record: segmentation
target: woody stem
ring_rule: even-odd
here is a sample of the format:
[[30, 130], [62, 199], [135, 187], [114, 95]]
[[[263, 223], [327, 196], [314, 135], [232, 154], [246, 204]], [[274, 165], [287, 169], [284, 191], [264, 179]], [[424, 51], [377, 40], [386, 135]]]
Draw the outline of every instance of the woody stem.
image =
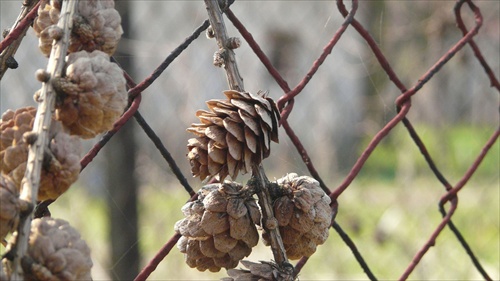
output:
[[[234, 53], [230, 46], [231, 38], [227, 35], [227, 31], [222, 17], [222, 13], [218, 0], [205, 0], [206, 7], [212, 29], [219, 48], [218, 53], [222, 59], [228, 82], [230, 89], [243, 92], [244, 90], [243, 80], [239, 73]], [[255, 180], [257, 185], [259, 204], [262, 210], [263, 220], [263, 228], [270, 234], [271, 240], [271, 246], [274, 258], [278, 265], [282, 265], [288, 261], [285, 249], [279, 232], [278, 223], [274, 215], [272, 205], [272, 199], [269, 193], [268, 186], [268, 181], [263, 169], [262, 165], [253, 165], [252, 170], [252, 176]]]
[[[29, 202], [34, 206], [36, 205], [42, 169], [44, 153], [49, 144], [49, 131], [54, 110], [56, 96], [52, 84], [53, 79], [62, 75], [69, 42], [69, 37], [72, 27], [72, 19], [77, 7], [78, 0], [67, 0], [62, 3], [60, 17], [57, 27], [59, 36], [53, 39], [55, 42], [52, 48], [46, 71], [50, 76], [49, 80], [43, 83], [39, 100], [40, 101], [35, 118], [32, 131], [37, 137], [34, 143], [29, 145], [28, 157], [25, 175], [22, 181], [20, 199]], [[14, 254], [12, 280], [23, 280], [23, 272], [21, 266], [21, 260], [26, 254], [28, 250], [28, 242], [33, 214], [33, 210], [29, 213], [22, 217], [19, 224], [17, 238], [12, 250]]]

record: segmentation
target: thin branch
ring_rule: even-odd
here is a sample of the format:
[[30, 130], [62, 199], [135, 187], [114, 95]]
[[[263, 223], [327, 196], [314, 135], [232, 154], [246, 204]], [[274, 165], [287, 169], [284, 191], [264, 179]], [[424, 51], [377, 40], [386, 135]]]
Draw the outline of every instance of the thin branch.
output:
[[9, 32], [5, 39], [0, 43], [0, 80], [1, 80], [6, 71], [10, 68], [17, 68], [17, 64], [15, 61], [14, 57], [13, 57], [21, 43], [31, 23], [33, 22], [37, 15], [37, 11], [40, 4], [39, 0], [27, 0], [23, 2], [23, 7], [18, 17]]
[[28, 13], [24, 19], [20, 20], [16, 27], [15, 28], [10, 30], [9, 34], [0, 42], [0, 52], [3, 52], [13, 41], [18, 39], [23, 33], [24, 28], [29, 27], [29, 26], [37, 16], [37, 10], [39, 3], [37, 6]]
[[142, 95], [138, 95], [132, 102], [131, 104], [125, 112], [113, 125], [113, 129], [105, 133], [101, 138], [84, 156], [80, 161], [81, 166], [81, 170], [85, 169], [88, 164], [95, 158], [100, 151], [109, 141], [126, 123], [135, 113], [138, 109], [142, 99]]
[[[35, 143], [29, 146], [29, 150], [26, 171], [22, 183], [20, 199], [28, 201], [34, 206], [36, 205], [41, 173], [44, 152], [47, 148], [49, 143], [49, 131], [54, 110], [56, 95], [51, 83], [54, 78], [58, 78], [62, 75], [69, 42], [69, 37], [72, 27], [72, 19], [76, 9], [78, 0], [69, 0], [63, 2], [61, 9], [61, 16], [57, 26], [62, 31], [61, 38], [56, 39], [52, 49], [46, 71], [50, 74], [50, 80], [43, 83], [40, 96], [41, 102], [38, 107], [34, 123], [32, 132], [38, 135]], [[13, 264], [13, 280], [22, 280], [23, 274], [21, 266], [21, 260], [27, 252], [30, 229], [33, 211], [27, 216], [22, 218], [18, 228], [18, 234], [15, 246], [15, 254]]]
[[289, 262], [288, 261], [285, 248], [279, 231], [278, 222], [274, 215], [272, 205], [272, 200], [268, 189], [269, 183], [263, 169], [262, 165], [252, 167], [252, 177], [258, 187], [257, 189], [258, 203], [261, 209], [263, 218], [262, 219], [262, 226], [269, 234], [271, 247], [275, 261], [280, 267]]
[[220, 8], [217, 0], [205, 0], [206, 7], [210, 22], [219, 48], [218, 52], [224, 60], [224, 64], [223, 66], [225, 70], [228, 83], [230, 89], [240, 91], [240, 92], [244, 91], [244, 87], [243, 80], [240, 74], [237, 66], [234, 52], [229, 48], [227, 46], [229, 40], [223, 18], [222, 17], [222, 12]]
[[[263, 226], [270, 236], [272, 252], [276, 262], [281, 267], [286, 265], [289, 266], [288, 260], [279, 230], [277, 221], [273, 214], [272, 201], [268, 188], [268, 182], [263, 169], [261, 165], [257, 166], [252, 166], [252, 178], [256, 183], [259, 188], [257, 193], [259, 200], [259, 204], [263, 214]], [[219, 47], [218, 51], [224, 61], [223, 65], [226, 72], [227, 79], [230, 89], [240, 91], [244, 91], [243, 79], [241, 78], [234, 55], [233, 51], [227, 47], [230, 38], [227, 33], [219, 4], [217, 0], [205, 0], [206, 7], [210, 22], [213, 31]]]

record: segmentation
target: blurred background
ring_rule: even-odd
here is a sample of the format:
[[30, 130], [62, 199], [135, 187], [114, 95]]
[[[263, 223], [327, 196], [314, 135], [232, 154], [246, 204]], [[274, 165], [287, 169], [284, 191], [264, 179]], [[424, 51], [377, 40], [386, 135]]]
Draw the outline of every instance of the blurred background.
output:
[[[173, 234], [173, 223], [182, 218], [181, 207], [189, 198], [153, 144], [131, 119], [82, 173], [77, 183], [51, 206], [52, 216], [65, 219], [78, 229], [93, 250], [94, 280], [133, 278]], [[376, 276], [382, 279], [395, 279], [401, 274], [441, 220], [437, 205], [445, 190], [429, 169], [404, 127], [400, 124], [382, 141], [352, 184], [340, 197], [337, 221], [353, 239]], [[367, 45], [353, 28], [349, 27], [323, 65], [296, 100], [289, 122], [304, 145], [323, 180], [332, 191], [340, 184], [370, 140], [396, 113], [394, 101], [400, 92], [389, 80]], [[431, 79], [413, 98], [409, 116], [441, 172], [454, 185], [470, 166], [487, 140], [499, 125], [499, 95], [467, 45]], [[356, 17], [371, 33], [401, 81], [409, 88], [462, 36], [455, 22], [452, 1], [360, 1]], [[185, 157], [187, 139], [192, 137], [184, 130], [196, 120], [195, 111], [206, 108], [205, 100], [223, 97], [222, 93], [227, 87], [224, 71], [212, 65], [213, 54], [217, 49], [215, 41], [200, 35], [143, 94], [140, 112], [159, 136], [195, 190], [202, 186], [199, 180], [191, 177], [189, 164]], [[334, 1], [236, 1], [231, 8], [292, 88], [300, 81], [343, 21]], [[124, 34], [115, 57], [137, 83], [146, 77], [207, 18], [203, 1], [115, 1], [122, 18]], [[499, 147], [498, 140], [471, 180], [459, 194], [460, 202], [453, 219], [493, 279], [500, 279], [500, 210]], [[31, 96], [41, 85], [34, 77], [35, 70], [46, 67], [47, 60], [38, 49], [34, 32], [30, 29], [16, 56], [19, 68], [7, 71], [0, 83], [0, 111], [36, 104]], [[450, 231], [445, 229], [409, 279], [476, 279], [480, 277], [463, 249]], [[301, 272], [300, 280], [367, 279], [365, 275], [346, 246], [333, 229], [326, 244], [319, 247]], [[497, 77], [500, 72], [500, 1], [474, 1], [483, 15], [483, 25], [475, 40]], [[249, 47], [244, 43], [235, 53], [246, 91], [267, 90], [276, 101], [283, 93]], [[271, 155], [264, 163], [268, 177], [273, 180], [291, 172], [308, 175], [307, 168], [284, 131], [280, 128], [280, 143], [273, 145]], [[226, 273], [200, 273], [185, 264], [181, 255], [175, 247], [153, 274], [150, 280], [216, 280]], [[0, 29], [10, 28], [19, 13], [22, 1], [0, 1]], [[255, 261], [272, 259], [271, 251], [260, 244], [248, 259]], [[474, 25], [474, 15], [464, 6], [462, 15], [468, 28]], [[240, 35], [226, 18], [226, 26], [231, 37]], [[82, 142], [86, 152], [98, 138]], [[245, 182], [250, 176], [238, 177], [238, 182]]]

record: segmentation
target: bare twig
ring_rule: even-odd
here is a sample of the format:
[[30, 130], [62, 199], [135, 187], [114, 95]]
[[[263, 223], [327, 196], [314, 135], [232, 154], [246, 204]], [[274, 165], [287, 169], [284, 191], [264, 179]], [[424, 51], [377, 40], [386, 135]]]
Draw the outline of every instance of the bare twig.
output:
[[[259, 188], [257, 193], [259, 200], [259, 204], [262, 210], [263, 220], [263, 228], [270, 233], [271, 246], [276, 263], [281, 267], [286, 266], [290, 266], [278, 227], [277, 221], [273, 214], [272, 201], [268, 188], [268, 182], [263, 169], [261, 165], [252, 167], [252, 176]], [[240, 76], [235, 58], [234, 53], [228, 46], [229, 39], [222, 16], [222, 12], [220, 8], [217, 0], [205, 0], [206, 8], [208, 13], [211, 26], [219, 47], [218, 54], [220, 54], [223, 61], [223, 65], [226, 72], [227, 79], [230, 89], [240, 91], [244, 91], [243, 79]]]
[[239, 91], [243, 91], [244, 87], [243, 80], [238, 70], [234, 53], [231, 49], [227, 47], [229, 40], [224, 22], [222, 18], [222, 12], [220, 8], [217, 0], [205, 0], [205, 2], [211, 26], [214, 32], [215, 37], [219, 48], [218, 52], [224, 61], [224, 65], [223, 66], [226, 71], [227, 79], [230, 89]]
[[272, 205], [272, 200], [268, 189], [269, 183], [263, 169], [262, 165], [253, 167], [252, 175], [255, 180], [258, 187], [257, 192], [259, 206], [261, 207], [263, 219], [262, 220], [262, 227], [269, 233], [270, 237], [271, 247], [275, 261], [280, 267], [284, 266], [288, 261], [285, 249], [278, 226], [278, 222], [274, 215]]
[[26, 0], [23, 2], [23, 6], [19, 15], [6, 37], [10, 35], [12, 39], [8, 40], [5, 40], [5, 44], [5, 49], [1, 51], [0, 58], [0, 80], [8, 68], [16, 68], [17, 64], [13, 57], [21, 43], [31, 23], [36, 16], [39, 5], [40, 5], [38, 0]]
[[[61, 37], [55, 40], [50, 56], [46, 71], [51, 75], [49, 81], [43, 83], [40, 96], [40, 102], [35, 118], [32, 132], [38, 136], [34, 144], [29, 146], [29, 151], [25, 175], [22, 182], [22, 186], [20, 198], [31, 203], [33, 206], [37, 203], [37, 198], [41, 173], [44, 152], [49, 143], [49, 127], [50, 129], [55, 103], [55, 93], [51, 81], [55, 78], [61, 77], [63, 70], [66, 55], [69, 42], [69, 37], [72, 27], [72, 18], [76, 8], [78, 0], [69, 0], [63, 2], [61, 9], [61, 16], [57, 26], [62, 33], [60, 33]], [[30, 228], [33, 212], [27, 216], [23, 217], [19, 225], [17, 238], [15, 248], [13, 266], [14, 270], [12, 280], [22, 280], [23, 274], [21, 266], [21, 260], [27, 251]]]

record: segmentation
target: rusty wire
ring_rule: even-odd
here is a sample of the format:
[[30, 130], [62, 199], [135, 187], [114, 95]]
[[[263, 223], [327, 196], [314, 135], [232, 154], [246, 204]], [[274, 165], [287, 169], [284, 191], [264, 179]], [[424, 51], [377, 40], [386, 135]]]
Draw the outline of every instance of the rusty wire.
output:
[[[491, 86], [500, 91], [500, 84], [473, 39], [480, 29], [483, 19], [479, 9], [471, 0], [457, 0], [454, 10], [457, 25], [463, 36], [426, 71], [414, 86], [408, 89], [401, 81], [392, 68], [382, 51], [366, 29], [355, 17], [358, 6], [358, 0], [351, 0], [351, 10], [347, 10], [342, 0], [337, 0], [337, 8], [345, 19], [301, 81], [293, 89], [273, 65], [251, 34], [230, 8], [225, 9], [225, 14], [246, 41], [257, 57], [283, 91], [283, 94], [278, 101], [278, 106], [281, 112], [281, 123], [287, 135], [301, 156], [311, 175], [319, 181], [323, 190], [329, 194], [335, 214], [340, 210], [337, 200], [350, 185], [380, 142], [390, 134], [391, 130], [399, 124], [404, 126], [438, 181], [443, 185], [445, 192], [439, 200], [439, 209], [443, 217], [423, 246], [419, 249], [410, 263], [401, 275], [399, 280], [406, 280], [427, 252], [435, 243], [436, 239], [448, 224], [474, 265], [486, 281], [492, 279], [485, 270], [467, 242], [451, 219], [458, 206], [458, 194], [473, 175], [484, 158], [500, 136], [500, 127], [494, 131], [471, 166], [455, 185], [450, 184], [435, 163], [426, 146], [419, 136], [408, 117], [411, 107], [411, 97], [417, 94], [424, 84], [428, 82], [453, 56], [467, 45], [471, 47], [475, 56], [483, 68], [490, 81]], [[347, 28], [353, 28], [366, 42], [390, 81], [400, 90], [401, 94], [394, 102], [398, 113], [390, 120], [372, 138], [340, 185], [333, 189], [329, 188], [322, 179], [315, 167], [305, 147], [288, 122], [288, 117], [292, 112], [295, 104], [294, 99], [297, 95], [301, 94], [342, 36]], [[149, 76], [137, 84], [126, 73], [130, 104], [124, 114], [90, 151], [81, 159], [82, 170], [88, 165], [112, 137], [130, 118], [134, 117], [168, 163], [181, 184], [194, 201], [196, 195], [164, 145], [138, 111], [141, 101], [141, 93], [151, 85], [162, 73], [209, 25], [207, 19], [155, 69]], [[159, 251], [146, 267], [140, 273], [135, 280], [146, 280], [175, 245], [180, 236], [175, 234]], [[354, 243], [335, 221], [332, 226], [350, 249], [370, 280], [377, 280]], [[0, 44], [0, 51], [19, 36], [21, 28], [32, 22], [36, 14], [33, 10]], [[468, 30], [460, 16], [465, 2], [475, 17], [475, 26]], [[297, 271], [306, 265], [308, 258], [303, 258], [296, 265]], [[52, 202], [42, 202], [41, 212], [48, 212], [47, 206]], [[450, 207], [445, 208], [448, 202]]]
[[[417, 253], [400, 278], [402, 280], [407, 279], [420, 260], [431, 246], [435, 244], [435, 240], [442, 230], [448, 224], [482, 276], [487, 280], [492, 280], [488, 275], [475, 256], [466, 241], [452, 222], [451, 218], [457, 207], [456, 195], [475, 171], [486, 154], [499, 137], [499, 130], [495, 131], [484, 147], [481, 153], [473, 164], [456, 186], [452, 188], [435, 164], [423, 143], [407, 117], [411, 107], [411, 96], [415, 95], [441, 68], [445, 64], [459, 51], [467, 44], [471, 45], [475, 55], [480, 62], [491, 81], [491, 86], [495, 87], [500, 90], [498, 81], [482, 55], [479, 49], [472, 39], [477, 33], [482, 23], [482, 17], [478, 8], [470, 1], [458, 1], [455, 8], [456, 21], [464, 36], [451, 48], [418, 80], [417, 84], [408, 90], [399, 79], [391, 67], [381, 50], [367, 31], [354, 17], [357, 6], [357, 1], [353, 0], [351, 11], [347, 11], [342, 0], [337, 0], [338, 11], [347, 19], [324, 48], [323, 52], [299, 84], [292, 90], [269, 60], [251, 34], [229, 9], [226, 14], [278, 84], [284, 90], [284, 95], [279, 99], [278, 103], [282, 116], [281, 123], [298, 152], [302, 155], [303, 160], [310, 172], [321, 184], [324, 189], [328, 190], [319, 176], [310, 159], [306, 150], [288, 123], [287, 118], [294, 107], [293, 98], [301, 92], [328, 55], [347, 27], [350, 24], [366, 41], [391, 81], [399, 88], [402, 93], [396, 100], [398, 114], [383, 127], [372, 139], [367, 147], [362, 153], [344, 180], [330, 195], [332, 199], [332, 206], [338, 207], [336, 200], [350, 185], [381, 140], [385, 138], [396, 125], [403, 123], [432, 171], [448, 192], [440, 200], [440, 208], [443, 213], [443, 219], [428, 240]], [[468, 32], [461, 18], [461, 6], [466, 2], [474, 14], [476, 23], [475, 27]], [[374, 275], [364, 263], [362, 256], [358, 261], [370, 279], [375, 280]], [[347, 243], [357, 258], [359, 253], [354, 243]], [[446, 214], [443, 207], [446, 202], [451, 202], [451, 207]], [[335, 228], [343, 238], [345, 234], [337, 224]], [[299, 263], [299, 270], [308, 260], [304, 258]]]
[[[435, 240], [446, 225], [450, 227], [480, 273], [487, 280], [491, 280], [465, 240], [451, 220], [452, 216], [458, 205], [456, 194], [464, 186], [488, 151], [498, 138], [499, 130], [495, 132], [484, 147], [477, 159], [461, 181], [454, 188], [449, 184], [435, 164], [431, 156], [407, 116], [411, 108], [411, 96], [415, 95], [441, 68], [445, 64], [459, 51], [467, 44], [470, 44], [474, 52], [490, 79], [492, 86], [499, 88], [498, 83], [491, 69], [486, 62], [477, 46], [472, 39], [477, 33], [482, 23], [482, 17], [478, 9], [471, 1], [458, 1], [455, 10], [458, 26], [465, 35], [451, 48], [418, 80], [417, 84], [408, 90], [397, 76], [382, 52], [366, 29], [355, 18], [358, 2], [354, 0], [350, 11], [347, 11], [342, 1], [337, 1], [338, 10], [346, 18], [302, 80], [292, 90], [288, 83], [271, 63], [251, 34], [230, 9], [225, 10], [226, 15], [243, 37], [280, 87], [284, 93], [278, 101], [278, 105], [281, 111], [281, 125], [301, 156], [311, 175], [319, 181], [323, 189], [330, 194], [332, 201], [332, 207], [336, 210], [338, 206], [337, 199], [349, 186], [379, 143], [389, 134], [394, 127], [401, 123], [405, 126], [430, 168], [438, 179], [444, 186], [447, 192], [440, 201], [440, 209], [443, 215], [443, 219], [427, 241], [417, 253], [400, 278], [405, 281], [431, 246], [435, 244]], [[349, 26], [353, 27], [367, 43], [389, 78], [400, 90], [402, 94], [395, 100], [398, 114], [385, 125], [372, 139], [342, 183], [331, 192], [319, 175], [306, 149], [288, 122], [287, 118], [293, 109], [295, 96], [299, 95], [331, 52], [335, 45], [341, 38], [343, 33]], [[145, 280], [174, 246], [179, 237], [174, 235], [162, 248], [136, 278], [136, 280]], [[333, 227], [342, 238], [350, 249], [370, 280], [377, 280], [352, 240], [342, 229], [338, 223], [334, 222]], [[468, 32], [460, 17], [461, 7], [464, 2], [468, 4], [475, 15], [476, 26]], [[131, 84], [131, 97], [135, 101], [143, 89], [137, 89], [135, 84]], [[160, 73], [156, 72], [139, 84], [150, 84]], [[115, 127], [117, 132], [122, 122], [131, 118], [127, 114], [131, 109], [117, 123]], [[296, 265], [298, 271], [305, 265], [308, 259], [303, 257]], [[444, 205], [448, 202], [452, 203], [449, 210], [445, 212]], [[105, 142], [96, 144], [97, 149], [103, 146]], [[156, 144], [160, 141], [156, 138], [151, 137]], [[186, 188], [192, 197], [192, 189]], [[132, 101], [133, 112], [137, 111]], [[88, 155], [96, 156], [91, 150]], [[209, 27], [205, 22], [203, 28]], [[140, 123], [147, 124], [143, 119]], [[178, 176], [180, 183], [184, 182]]]
[[0, 42], [0, 53], [4, 51], [13, 41], [17, 39], [21, 36], [23, 35], [23, 31], [27, 26], [31, 25], [34, 20], [37, 16], [37, 11], [40, 4], [40, 2], [39, 2], [32, 8], [30, 12], [26, 14], [26, 15], [13, 30], [11, 30], [5, 38], [1, 41]]

